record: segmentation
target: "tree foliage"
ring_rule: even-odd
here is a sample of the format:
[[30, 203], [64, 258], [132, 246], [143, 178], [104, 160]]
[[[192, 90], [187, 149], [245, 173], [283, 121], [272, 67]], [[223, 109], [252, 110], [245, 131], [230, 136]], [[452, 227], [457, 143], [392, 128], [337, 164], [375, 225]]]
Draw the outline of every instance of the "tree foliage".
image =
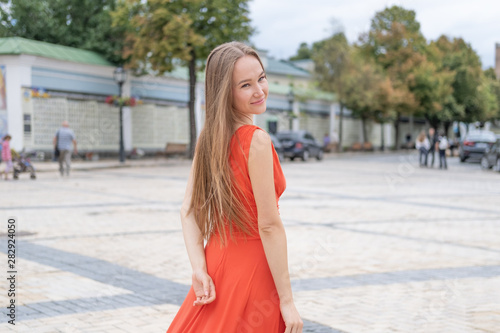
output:
[[362, 122], [362, 132], [363, 136], [362, 141], [367, 143], [366, 120], [370, 119], [382, 123], [393, 117], [392, 108], [398, 101], [390, 80], [379, 66], [371, 59], [366, 57], [360, 52], [359, 48], [354, 48], [349, 63], [343, 83], [345, 92], [345, 105], [353, 112], [353, 116], [360, 118]]
[[301, 43], [297, 51], [297, 54], [289, 58], [290, 61], [303, 60], [307, 59], [311, 59], [312, 55], [312, 49], [310, 48], [309, 47], [307, 43], [303, 42], [304, 43]]
[[492, 115], [492, 118], [500, 119], [500, 79], [497, 79], [496, 76], [495, 72], [493, 68], [490, 68], [485, 71], [484, 72], [484, 77], [487, 82], [488, 82], [489, 86], [489, 88], [494, 97], [496, 101], [496, 103], [495, 108], [491, 111]]
[[485, 76], [481, 68], [481, 63], [479, 57], [469, 44], [460, 38], [455, 38], [451, 40], [447, 36], [442, 36], [430, 44], [436, 47], [442, 54], [442, 60], [443, 67], [453, 72], [453, 97], [458, 111], [453, 114], [455, 120], [463, 121], [468, 123], [476, 121], [484, 121], [490, 118], [497, 108], [495, 106], [494, 87], [492, 91], [488, 80]]
[[117, 64], [122, 62], [121, 53], [123, 38], [123, 29], [119, 27], [112, 27], [110, 13], [114, 8], [116, 0], [1, 0], [0, 15], [0, 37], [21, 37], [94, 51], [101, 54], [111, 62]]
[[126, 26], [126, 38], [123, 56], [129, 60], [128, 66], [141, 73], [153, 73], [160, 75], [173, 69], [175, 65], [182, 64], [189, 66], [190, 80], [190, 98], [189, 102], [190, 130], [190, 146], [189, 155], [193, 156], [196, 134], [194, 111], [196, 72], [203, 67], [203, 62], [213, 48], [223, 43], [235, 40], [240, 41], [246, 41], [253, 32], [248, 15], [248, 0], [120, 0], [113, 15], [114, 26]]

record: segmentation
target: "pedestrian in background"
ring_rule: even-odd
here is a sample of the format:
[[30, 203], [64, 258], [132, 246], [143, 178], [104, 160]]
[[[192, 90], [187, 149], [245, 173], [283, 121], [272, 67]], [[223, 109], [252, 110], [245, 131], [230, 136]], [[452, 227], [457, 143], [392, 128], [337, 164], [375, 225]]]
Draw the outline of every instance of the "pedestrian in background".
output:
[[328, 134], [329, 133], [325, 133], [323, 140], [323, 147], [324, 151], [329, 151], [330, 137]]
[[63, 175], [69, 176], [70, 171], [71, 159], [71, 151], [72, 145], [75, 156], [77, 153], [77, 144], [74, 132], [70, 129], [67, 121], [63, 121], [61, 129], [59, 128], [53, 140], [53, 145], [59, 149], [59, 159], [58, 157], [59, 165], [59, 169], [61, 176], [65, 176]]
[[434, 166], [435, 152], [437, 149], [438, 136], [434, 128], [430, 127], [432, 128], [429, 128], [428, 136], [429, 146], [428, 152], [426, 160], [426, 167], [427, 165], [428, 155], [430, 154], [431, 159], [430, 164], [431, 168], [432, 167]]
[[442, 168], [447, 169], [446, 152], [449, 146], [449, 143], [447, 138], [444, 132], [441, 132], [439, 138], [438, 138], [439, 158], [439, 168], [442, 169]]
[[[267, 133], [253, 124], [253, 116], [266, 112], [266, 102], [268, 95], [268, 83], [261, 60], [255, 50], [239, 42], [231, 42], [219, 46], [210, 53], [206, 66], [205, 95], [206, 106], [205, 123], [198, 140], [192, 167], [181, 211], [182, 226], [186, 247], [193, 271], [191, 288], [167, 332], [200, 333], [245, 332], [302, 333], [303, 323], [294, 304], [288, 267], [286, 233], [277, 208], [278, 200], [285, 188], [285, 180], [278, 156]], [[254, 320], [257, 313], [259, 320]]]
[[415, 147], [419, 152], [419, 163], [420, 167], [424, 167], [423, 166], [427, 167], [427, 156], [430, 146], [429, 141], [425, 133], [425, 131], [422, 131], [417, 138], [415, 145]]
[[5, 163], [5, 167], [3, 173], [5, 180], [8, 180], [8, 173], [12, 171], [13, 167], [10, 145], [11, 135], [7, 134], [3, 137], [2, 142], [2, 148], [1, 155], [2, 159]]

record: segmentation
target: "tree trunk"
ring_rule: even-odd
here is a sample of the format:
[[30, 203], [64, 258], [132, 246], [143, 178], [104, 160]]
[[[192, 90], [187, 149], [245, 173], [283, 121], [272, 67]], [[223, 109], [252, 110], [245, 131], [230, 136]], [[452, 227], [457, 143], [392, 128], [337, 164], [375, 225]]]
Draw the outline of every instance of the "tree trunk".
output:
[[367, 138], [366, 125], [366, 119], [365, 117], [361, 117], [362, 127], [362, 143], [365, 144], [363, 143], [367, 142]]
[[385, 149], [385, 135], [384, 126], [384, 122], [381, 122], [381, 151], [384, 151]]
[[445, 136], [449, 137], [448, 134], [449, 129], [451, 125], [451, 122], [447, 121], [443, 123], [444, 130]]
[[340, 107], [339, 122], [339, 137], [338, 146], [337, 148], [338, 152], [342, 152], [343, 150], [342, 134], [343, 122], [343, 113], [344, 107], [343, 103], [340, 103]]
[[190, 134], [190, 138], [188, 154], [188, 158], [192, 159], [194, 155], [195, 148], [197, 136], [196, 138], [195, 106], [195, 99], [196, 77], [196, 59], [195, 54], [193, 49], [191, 52], [191, 59], [189, 63], [189, 101], [188, 105], [189, 109], [189, 118]]
[[412, 139], [414, 136], [414, 117], [412, 113], [409, 117], [409, 133]]
[[395, 150], [399, 150], [400, 143], [399, 140], [400, 120], [400, 113], [398, 112], [397, 111], [396, 118], [394, 121], [395, 135], [395, 144], [394, 148]]

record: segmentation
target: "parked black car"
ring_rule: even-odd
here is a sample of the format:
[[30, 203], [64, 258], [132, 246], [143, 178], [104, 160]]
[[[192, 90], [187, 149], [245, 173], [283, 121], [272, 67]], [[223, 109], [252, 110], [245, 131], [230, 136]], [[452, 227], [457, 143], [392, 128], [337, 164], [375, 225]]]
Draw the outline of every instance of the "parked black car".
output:
[[481, 167], [484, 169], [489, 169], [496, 165], [496, 171], [500, 172], [500, 136], [497, 136], [497, 140], [494, 144], [487, 148], [486, 149], [484, 154], [481, 159]]
[[279, 140], [276, 136], [270, 133], [269, 134], [271, 139], [274, 147], [276, 151], [279, 158], [280, 162], [284, 160], [284, 150], [283, 146]]
[[293, 161], [296, 157], [300, 157], [303, 161], [307, 161], [311, 157], [316, 157], [317, 160], [321, 160], [323, 157], [323, 150], [322, 145], [318, 143], [310, 133], [304, 130], [300, 130], [298, 131], [286, 131], [278, 132], [276, 136], [282, 144], [284, 149], [284, 156], [289, 158]]
[[461, 163], [469, 159], [473, 159], [479, 161], [484, 154], [486, 148], [490, 147], [498, 140], [493, 132], [485, 131], [478, 131], [467, 134], [464, 138], [460, 143], [459, 150], [459, 156]]

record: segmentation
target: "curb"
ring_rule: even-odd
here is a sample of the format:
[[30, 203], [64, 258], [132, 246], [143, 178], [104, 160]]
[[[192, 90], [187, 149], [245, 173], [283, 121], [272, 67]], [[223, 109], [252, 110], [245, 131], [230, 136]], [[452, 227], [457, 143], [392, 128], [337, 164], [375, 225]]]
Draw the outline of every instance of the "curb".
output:
[[[123, 163], [116, 161], [99, 161], [77, 162], [71, 162], [71, 171], [81, 171], [123, 168], [142, 167], [162, 167], [178, 165], [191, 162], [187, 159], [180, 159], [160, 160], [154, 159], [156, 160], [139, 160], [135, 161], [127, 160]], [[32, 162], [36, 172], [59, 172], [59, 166], [57, 162], [48, 161], [46, 162]]]

